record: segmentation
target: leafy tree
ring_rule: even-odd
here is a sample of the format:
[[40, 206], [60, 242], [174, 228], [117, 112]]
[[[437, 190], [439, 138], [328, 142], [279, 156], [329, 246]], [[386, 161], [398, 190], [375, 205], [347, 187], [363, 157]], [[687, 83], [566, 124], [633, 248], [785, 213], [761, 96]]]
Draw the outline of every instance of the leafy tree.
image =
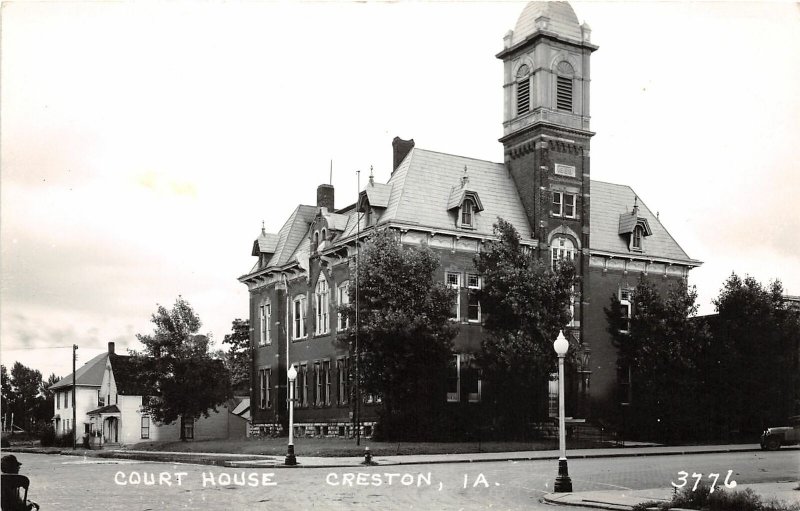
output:
[[482, 312], [488, 316], [483, 327], [488, 334], [483, 340], [478, 360], [491, 387], [491, 395], [497, 407], [496, 420], [499, 429], [514, 434], [521, 434], [529, 422], [542, 418], [546, 405], [546, 393], [548, 377], [555, 370], [557, 358], [551, 344], [570, 319], [569, 305], [576, 276], [574, 265], [564, 261], [551, 271], [545, 263], [520, 243], [520, 237], [513, 225], [501, 218], [494, 226], [494, 232], [500, 240], [487, 243], [475, 260], [476, 269], [483, 277], [483, 284], [479, 294]]
[[61, 379], [52, 372], [49, 377], [41, 383], [39, 390], [40, 399], [37, 408], [36, 416], [40, 426], [43, 427], [45, 422], [48, 424], [53, 415], [54, 405], [54, 394], [56, 393], [49, 388]]
[[[171, 310], [159, 305], [156, 313], [152, 315], [151, 321], [154, 325], [154, 332], [150, 334], [138, 334], [137, 338], [145, 346], [142, 352], [131, 352], [133, 364], [146, 386], [150, 388], [152, 393], [145, 401], [143, 408], [156, 422], [170, 424], [178, 420], [198, 419], [201, 415], [208, 417], [210, 409], [214, 409], [231, 397], [229, 372], [221, 361], [213, 358], [209, 352], [209, 336], [197, 334], [201, 326], [201, 321], [188, 302], [179, 296]], [[183, 427], [181, 427], [181, 439], [185, 440]]]
[[242, 392], [247, 392], [249, 389], [252, 357], [250, 347], [250, 324], [249, 320], [235, 319], [232, 324], [232, 332], [226, 335], [221, 343], [231, 345], [227, 352], [223, 352], [225, 364], [231, 375], [231, 383], [235, 391]]
[[643, 275], [633, 292], [631, 318], [624, 323], [619, 300], [612, 295], [611, 306], [605, 310], [613, 343], [618, 349], [618, 369], [626, 380], [630, 377], [630, 388], [619, 389], [628, 395], [618, 395], [619, 402], [630, 402], [626, 429], [646, 438], [673, 441], [697, 438], [705, 431], [704, 412], [710, 404], [705, 363], [709, 350], [709, 340], [702, 323], [694, 319], [697, 310], [695, 289], [687, 287], [685, 282], [670, 286], [666, 294], [661, 292], [652, 282]]
[[358, 342], [360, 385], [362, 394], [370, 394], [380, 399], [379, 418], [379, 431], [382, 436], [408, 440], [434, 437], [442, 433], [441, 413], [446, 392], [445, 377], [452, 354], [452, 341], [458, 330], [449, 320], [454, 294], [438, 277], [439, 259], [427, 246], [416, 247], [404, 246], [393, 232], [387, 229], [376, 232], [362, 247], [358, 267], [351, 269], [351, 284], [358, 282], [358, 301], [356, 301], [356, 285], [350, 286], [350, 305], [342, 307], [342, 312], [348, 315], [351, 328], [339, 335], [338, 340], [349, 347], [351, 353], [356, 353], [356, 303], [359, 315]]
[[0, 365], [0, 408], [3, 414], [7, 414], [11, 408], [11, 404], [13, 403], [13, 392], [8, 372], [5, 365]]
[[42, 383], [42, 376], [40, 371], [29, 368], [19, 362], [15, 362], [10, 373], [10, 386], [12, 390], [13, 400], [11, 408], [15, 415], [15, 424], [20, 425], [27, 430], [34, 430], [36, 423], [38, 404], [40, 400], [39, 393], [40, 387]]
[[728, 397], [725, 408], [719, 411], [719, 419], [724, 430], [756, 435], [766, 426], [784, 423], [788, 417], [800, 412], [798, 353], [800, 349], [800, 311], [792, 308], [783, 296], [783, 288], [780, 280], [764, 286], [749, 275], [743, 279], [734, 273], [726, 281], [715, 303], [718, 315], [710, 322], [715, 345], [715, 391]]

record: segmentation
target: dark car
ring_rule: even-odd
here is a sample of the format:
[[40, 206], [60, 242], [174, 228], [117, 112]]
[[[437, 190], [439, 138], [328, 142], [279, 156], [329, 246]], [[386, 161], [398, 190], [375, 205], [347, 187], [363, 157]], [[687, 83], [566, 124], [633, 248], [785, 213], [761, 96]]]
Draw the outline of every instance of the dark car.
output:
[[771, 450], [776, 450], [785, 445], [797, 445], [800, 441], [800, 416], [794, 416], [789, 419], [790, 426], [768, 428], [762, 435], [760, 444], [762, 449]]

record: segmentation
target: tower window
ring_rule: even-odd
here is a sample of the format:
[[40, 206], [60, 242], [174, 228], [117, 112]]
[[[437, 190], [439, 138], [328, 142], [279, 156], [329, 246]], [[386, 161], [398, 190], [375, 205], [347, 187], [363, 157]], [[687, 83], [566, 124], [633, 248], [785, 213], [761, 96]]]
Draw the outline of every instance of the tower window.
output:
[[530, 82], [529, 69], [527, 65], [522, 65], [517, 72], [517, 115], [522, 115], [526, 113], [530, 110]]
[[575, 218], [576, 206], [576, 195], [562, 192], [553, 192], [553, 202], [551, 211], [553, 216], [562, 216], [566, 218]]
[[575, 257], [575, 251], [574, 244], [568, 239], [561, 237], [553, 239], [551, 246], [551, 265], [554, 270], [560, 261], [573, 261]]
[[557, 100], [557, 109], [572, 112], [573, 108], [573, 83], [572, 78], [569, 77], [557, 76], [557, 92], [556, 96]]
[[527, 77], [517, 83], [517, 110], [518, 116], [528, 112], [530, 108], [530, 81]]

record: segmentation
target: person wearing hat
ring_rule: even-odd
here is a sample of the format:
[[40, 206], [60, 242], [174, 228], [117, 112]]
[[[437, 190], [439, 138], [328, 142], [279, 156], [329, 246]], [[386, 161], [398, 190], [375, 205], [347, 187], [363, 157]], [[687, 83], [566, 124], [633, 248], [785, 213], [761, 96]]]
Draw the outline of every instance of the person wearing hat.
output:
[[[7, 485], [4, 477], [2, 492], [2, 511], [30, 511], [34, 509], [39, 510], [39, 505], [29, 500], [26, 500], [19, 495], [19, 488]], [[18, 475], [21, 464], [14, 455], [4, 455], [0, 461], [0, 469], [3, 475]]]

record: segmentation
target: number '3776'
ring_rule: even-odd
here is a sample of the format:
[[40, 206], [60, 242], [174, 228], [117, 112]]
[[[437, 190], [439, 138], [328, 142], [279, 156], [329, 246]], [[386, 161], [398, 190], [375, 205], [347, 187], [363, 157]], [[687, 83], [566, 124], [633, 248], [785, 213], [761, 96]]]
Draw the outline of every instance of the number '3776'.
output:
[[[689, 474], [683, 470], [678, 473], [678, 483], [672, 481], [671, 484], [676, 488], [683, 488], [688, 483]], [[735, 480], [731, 480], [732, 470], [729, 469], [723, 483], [726, 488], [735, 488], [737, 484]], [[710, 488], [710, 493], [713, 493], [720, 477], [720, 473], [708, 473], [708, 479], [713, 481]], [[695, 482], [692, 488], [692, 492], [696, 490], [703, 476], [701, 473], [692, 473], [691, 478], [695, 478]]]

